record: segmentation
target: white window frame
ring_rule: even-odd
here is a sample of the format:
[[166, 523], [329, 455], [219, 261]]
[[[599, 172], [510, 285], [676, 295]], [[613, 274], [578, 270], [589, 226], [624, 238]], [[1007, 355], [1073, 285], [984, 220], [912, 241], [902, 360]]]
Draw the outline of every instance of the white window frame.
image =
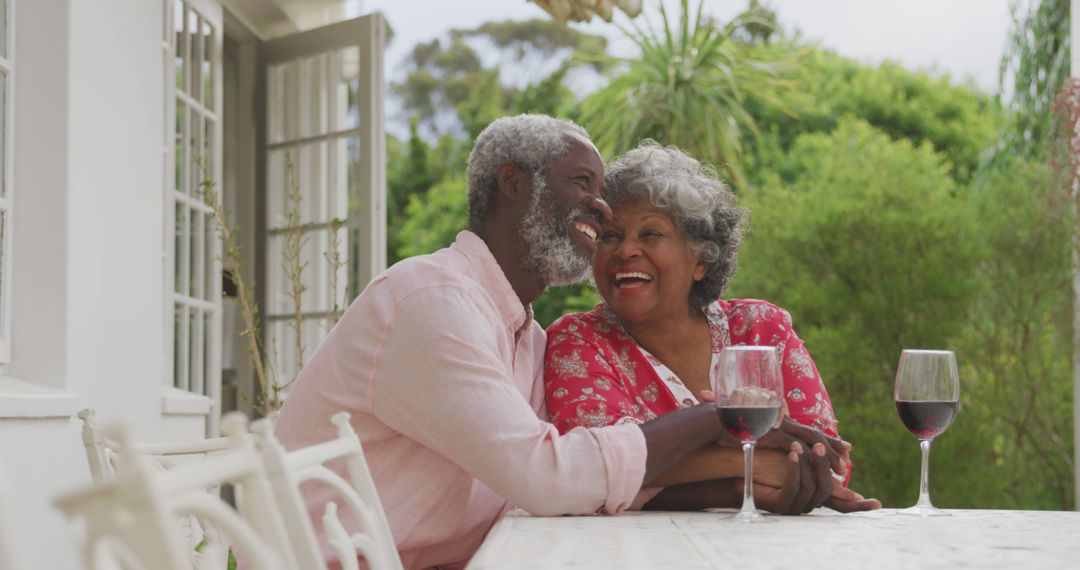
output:
[[[274, 154], [325, 143], [356, 141], [361, 149], [356, 164], [356, 188], [350, 188], [345, 164], [331, 153], [321, 156], [321, 164], [306, 163], [294, 153], [302, 198], [301, 232], [310, 240], [300, 262], [308, 264], [304, 279], [309, 287], [302, 307], [304, 362], [309, 358], [329, 331], [329, 323], [336, 319], [335, 303], [342, 311], [356, 294], [386, 267], [386, 210], [385, 136], [383, 124], [383, 51], [387, 31], [381, 14], [376, 13], [265, 42], [260, 47], [263, 98], [263, 131], [258, 144], [263, 171], [264, 224], [259, 236], [264, 245], [262, 302], [265, 346], [269, 347], [279, 383], [287, 387], [298, 373], [298, 357], [294, 348], [294, 308], [274, 240], [282, 240], [286, 229], [280, 206], [287, 186], [281, 161], [271, 159]], [[348, 121], [347, 103], [336, 90], [344, 78], [338, 72], [340, 50], [356, 50], [355, 121]], [[330, 232], [333, 217], [342, 221], [338, 246], [347, 266], [340, 268], [334, 288], [324, 278], [331, 272], [322, 254], [331, 249], [319, 236]], [[275, 70], [292, 66], [296, 83], [291, 85]]]
[[[222, 89], [221, 72], [224, 31], [221, 5], [213, 0], [163, 0], [162, 45], [164, 72], [164, 236], [164, 353], [166, 361], [162, 382], [167, 389], [162, 411], [166, 413], [208, 415], [208, 432], [214, 435], [221, 408], [222, 284], [221, 244], [213, 225], [212, 212], [200, 196], [199, 181], [193, 178], [197, 168], [187, 142], [191, 140], [192, 128], [196, 128], [195, 146], [205, 148], [204, 137], [209, 137], [211, 153], [209, 175], [220, 198], [222, 192]], [[192, 53], [193, 47], [186, 41], [175, 47], [178, 35], [185, 39], [192, 36], [175, 32], [174, 20], [178, 5], [188, 26], [192, 11], [196, 14], [198, 25], [209, 24], [213, 40], [209, 59], [211, 88], [208, 97], [200, 80], [199, 95], [177, 88], [175, 55], [179, 49], [184, 51], [186, 83], [191, 81], [192, 62], [203, 53]], [[177, 165], [176, 152], [176, 110], [180, 103], [187, 108], [184, 118], [184, 151], [181, 157], [180, 189], [176, 188]], [[184, 210], [188, 229], [177, 252], [177, 207]], [[177, 290], [176, 272], [178, 255], [183, 285]], [[191, 328], [190, 314], [196, 315], [196, 326]], [[182, 341], [175, 345], [178, 324]], [[176, 313], [179, 309], [182, 321], [177, 323]], [[201, 251], [193, 260], [192, 249]], [[190, 353], [193, 345], [198, 352]]]
[[11, 362], [12, 354], [13, 284], [13, 261], [14, 175], [14, 140], [13, 133], [14, 121], [15, 43], [15, 8], [16, 0], [5, 0], [7, 9], [5, 21], [6, 57], [0, 57], [0, 68], [7, 77], [4, 87], [4, 151], [2, 156], [4, 172], [3, 176], [4, 192], [0, 199], [0, 211], [3, 217], [2, 252], [2, 262], [0, 262], [0, 282], [2, 286], [0, 293], [0, 350], [0, 368], [5, 367]]

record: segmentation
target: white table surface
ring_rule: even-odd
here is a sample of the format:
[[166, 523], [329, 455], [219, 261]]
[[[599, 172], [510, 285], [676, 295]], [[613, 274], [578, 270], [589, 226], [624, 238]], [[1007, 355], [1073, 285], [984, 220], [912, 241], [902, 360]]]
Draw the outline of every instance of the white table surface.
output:
[[878, 569], [977, 568], [1055, 568], [1080, 569], [1080, 512], [979, 510], [951, 510], [952, 517], [913, 517], [895, 514], [894, 509], [844, 515], [818, 508], [813, 514], [797, 517], [769, 516], [777, 522], [761, 524], [739, 524], [725, 519], [726, 513], [700, 512], [628, 512], [613, 516], [533, 517], [515, 510], [498, 522], [468, 566], [469, 570], [575, 568], [775, 569], [781, 570], [868, 568]]

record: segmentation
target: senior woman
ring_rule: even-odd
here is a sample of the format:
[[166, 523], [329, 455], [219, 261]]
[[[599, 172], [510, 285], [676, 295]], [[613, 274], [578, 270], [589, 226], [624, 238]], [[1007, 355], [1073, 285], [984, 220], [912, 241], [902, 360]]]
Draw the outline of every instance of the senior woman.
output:
[[[736, 206], [733, 193], [706, 167], [677, 149], [646, 141], [610, 166], [606, 179], [605, 196], [615, 215], [600, 231], [593, 260], [593, 278], [604, 301], [592, 311], [564, 316], [548, 329], [545, 383], [548, 410], [559, 431], [629, 422], [642, 423], [669, 412], [698, 403], [698, 395], [710, 389], [710, 371], [715, 357], [726, 345], [775, 345], [781, 358], [789, 431], [810, 428], [838, 439], [836, 416], [813, 360], [792, 327], [790, 314], [770, 302], [750, 299], [719, 299], [735, 272], [745, 212]], [[738, 505], [741, 499], [742, 454], [736, 447], [718, 445], [702, 451], [669, 470], [658, 484], [670, 487], [654, 495], [647, 506], [661, 508], [696, 508]], [[805, 449], [781, 437], [770, 447], [767, 435], [755, 456], [755, 496], [765, 508], [784, 485], [790, 451], [801, 453]], [[780, 508], [804, 513], [822, 503], [842, 511], [867, 510], [881, 506], [876, 500], [867, 500], [830, 479], [794, 505]], [[831, 446], [843, 456], [831, 469], [848, 476], [847, 444], [833, 438]], [[819, 443], [807, 450], [825, 465], [826, 446]], [[798, 439], [814, 442], [805, 432]]]

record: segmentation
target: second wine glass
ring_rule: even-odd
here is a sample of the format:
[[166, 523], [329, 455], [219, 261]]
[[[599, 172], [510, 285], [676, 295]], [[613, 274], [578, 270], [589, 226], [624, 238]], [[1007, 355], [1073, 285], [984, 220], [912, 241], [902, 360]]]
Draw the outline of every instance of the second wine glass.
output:
[[743, 522], [761, 522], [770, 520], [757, 513], [752, 492], [752, 481], [753, 451], [755, 442], [773, 427], [780, 414], [783, 395], [783, 385], [779, 362], [775, 347], [767, 346], [730, 346], [724, 348], [718, 356], [712, 376], [716, 408], [725, 429], [742, 443], [744, 454], [744, 491], [742, 507], [735, 520]]
[[918, 438], [922, 456], [919, 497], [916, 505], [898, 512], [902, 514], [926, 516], [940, 516], [949, 514], [932, 506], [929, 490], [929, 454], [932, 440], [950, 427], [957, 412], [959, 403], [959, 379], [955, 355], [952, 351], [936, 350], [904, 350], [901, 355], [894, 387], [894, 397], [896, 409], [901, 421], [908, 430]]

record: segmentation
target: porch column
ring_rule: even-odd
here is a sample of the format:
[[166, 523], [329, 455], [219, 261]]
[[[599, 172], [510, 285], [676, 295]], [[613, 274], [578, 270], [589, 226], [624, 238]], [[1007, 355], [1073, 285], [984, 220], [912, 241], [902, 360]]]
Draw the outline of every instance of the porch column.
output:
[[[1077, 216], [1076, 209], [1078, 188], [1075, 182], [1072, 188], [1074, 218], [1072, 236], [1074, 310], [1073, 327], [1073, 409], [1074, 431], [1073, 435], [1074, 457], [1073, 461], [1075, 510], [1080, 511], [1080, 227], [1077, 227]], [[1073, 79], [1080, 77], [1080, 0], [1070, 0], [1070, 75]], [[1077, 148], [1072, 148], [1070, 152], [1077, 153]]]

